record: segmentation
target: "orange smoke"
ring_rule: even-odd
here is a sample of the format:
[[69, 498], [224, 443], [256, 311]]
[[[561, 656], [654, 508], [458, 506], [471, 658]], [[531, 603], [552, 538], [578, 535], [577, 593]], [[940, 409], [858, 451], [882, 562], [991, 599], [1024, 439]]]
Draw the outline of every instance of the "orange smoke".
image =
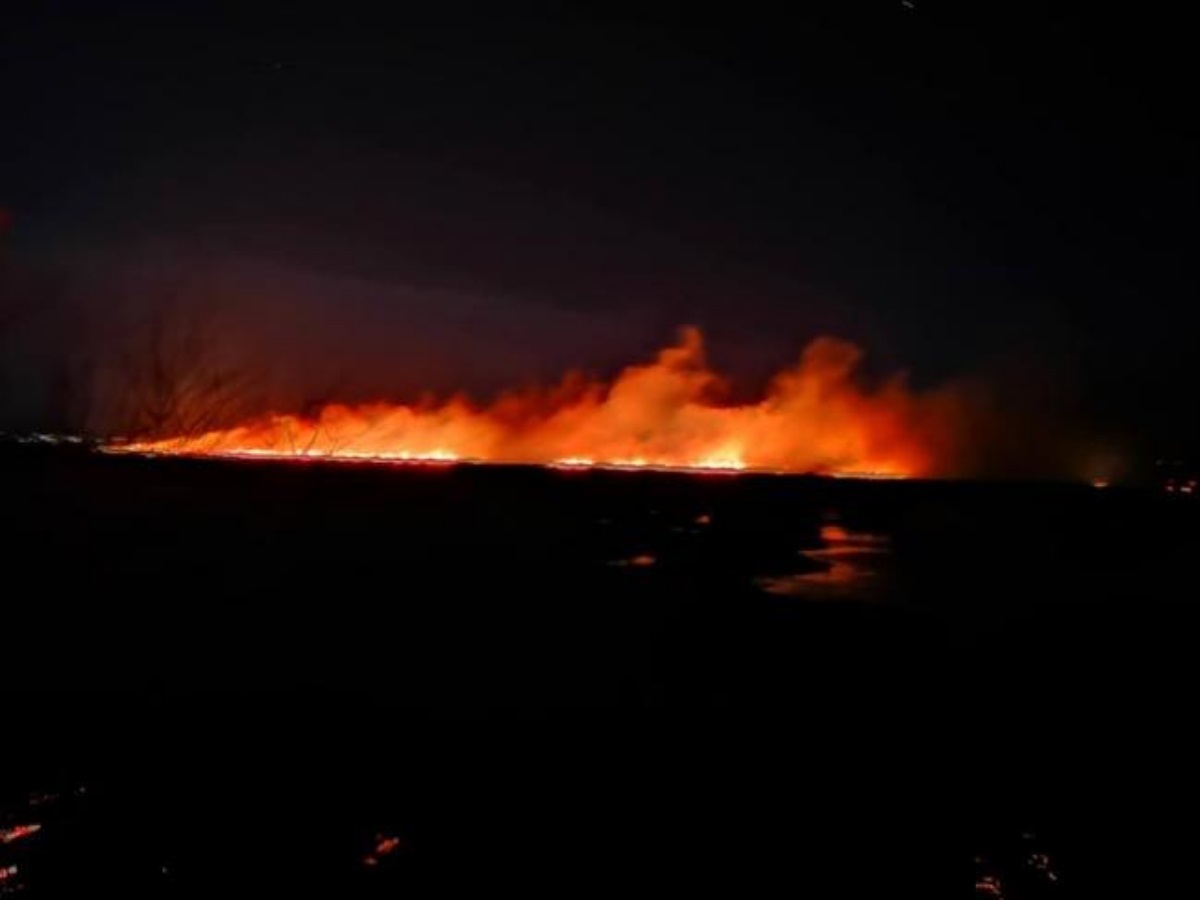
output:
[[873, 389], [863, 387], [856, 375], [861, 353], [854, 345], [832, 338], [818, 338], [805, 349], [797, 365], [776, 374], [760, 402], [737, 405], [722, 403], [727, 382], [706, 366], [702, 336], [696, 328], [686, 328], [677, 344], [660, 351], [653, 362], [627, 367], [609, 384], [570, 374], [554, 389], [506, 393], [489, 405], [478, 406], [459, 396], [437, 404], [328, 404], [311, 416], [270, 414], [224, 429], [138, 441], [114, 449], [137, 452], [248, 457], [397, 461], [464, 461], [731, 471], [750, 470], [887, 477], [906, 477], [946, 473], [953, 398], [947, 391], [916, 393], [898, 376]]

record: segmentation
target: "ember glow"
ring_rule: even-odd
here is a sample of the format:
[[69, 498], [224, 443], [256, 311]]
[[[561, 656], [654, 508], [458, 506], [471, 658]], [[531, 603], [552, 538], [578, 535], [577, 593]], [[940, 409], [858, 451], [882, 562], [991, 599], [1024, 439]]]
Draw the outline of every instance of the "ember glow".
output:
[[857, 378], [861, 353], [854, 345], [832, 338], [818, 338], [805, 349], [798, 363], [774, 376], [760, 401], [740, 404], [726, 403], [727, 381], [707, 366], [700, 331], [687, 327], [676, 344], [660, 351], [652, 362], [628, 367], [609, 383], [569, 373], [556, 387], [506, 393], [484, 407], [458, 396], [441, 403], [326, 405], [314, 415], [268, 414], [228, 428], [190, 435], [170, 435], [109, 447], [124, 452], [255, 458], [428, 463], [481, 462], [542, 464], [568, 468], [589, 467], [675, 469], [717, 472], [761, 471], [897, 478], [944, 473], [954, 400], [949, 391], [915, 392], [898, 376], [870, 390]]

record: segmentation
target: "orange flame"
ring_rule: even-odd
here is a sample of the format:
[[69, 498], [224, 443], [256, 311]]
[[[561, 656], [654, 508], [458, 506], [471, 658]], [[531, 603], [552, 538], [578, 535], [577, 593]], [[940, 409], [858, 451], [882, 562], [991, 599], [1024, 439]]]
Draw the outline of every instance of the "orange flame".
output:
[[720, 471], [752, 470], [888, 477], [927, 475], [944, 471], [949, 397], [947, 392], [916, 393], [899, 376], [870, 391], [855, 378], [861, 352], [851, 343], [824, 337], [810, 343], [795, 366], [776, 374], [760, 402], [738, 405], [720, 403], [727, 383], [706, 365], [701, 332], [685, 327], [677, 344], [660, 351], [653, 362], [627, 367], [608, 385], [571, 373], [554, 389], [507, 393], [482, 408], [459, 396], [439, 404], [328, 404], [313, 416], [272, 413], [227, 429], [139, 441], [109, 448], [129, 452], [236, 457], [431, 462], [465, 461]]

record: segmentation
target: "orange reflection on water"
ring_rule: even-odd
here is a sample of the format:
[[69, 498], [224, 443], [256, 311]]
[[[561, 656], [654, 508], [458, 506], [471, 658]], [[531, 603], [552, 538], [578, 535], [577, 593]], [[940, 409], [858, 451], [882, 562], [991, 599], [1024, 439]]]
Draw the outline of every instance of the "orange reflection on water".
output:
[[811, 550], [805, 550], [802, 555], [807, 559], [825, 565], [822, 570], [789, 575], [762, 578], [757, 581], [758, 586], [770, 594], [811, 599], [870, 599], [876, 587], [881, 558], [891, 552], [887, 535], [852, 531], [839, 524], [824, 524], [818, 533], [825, 546]]

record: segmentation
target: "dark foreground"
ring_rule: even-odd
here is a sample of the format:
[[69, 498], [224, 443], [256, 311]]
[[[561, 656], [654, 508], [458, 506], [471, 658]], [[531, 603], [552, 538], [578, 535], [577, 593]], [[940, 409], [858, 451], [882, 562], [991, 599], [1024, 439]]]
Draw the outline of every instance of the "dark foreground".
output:
[[0, 895], [43, 896], [394, 896], [670, 894], [864, 896], [1144, 897], [1188, 887], [1195, 854], [1196, 551], [1200, 549], [1199, 506], [1181, 497], [1075, 487], [830, 482], [817, 479], [564, 472], [504, 468], [386, 469], [115, 458], [22, 448], [3, 451], [4, 575], [0, 605], [0, 836]]

